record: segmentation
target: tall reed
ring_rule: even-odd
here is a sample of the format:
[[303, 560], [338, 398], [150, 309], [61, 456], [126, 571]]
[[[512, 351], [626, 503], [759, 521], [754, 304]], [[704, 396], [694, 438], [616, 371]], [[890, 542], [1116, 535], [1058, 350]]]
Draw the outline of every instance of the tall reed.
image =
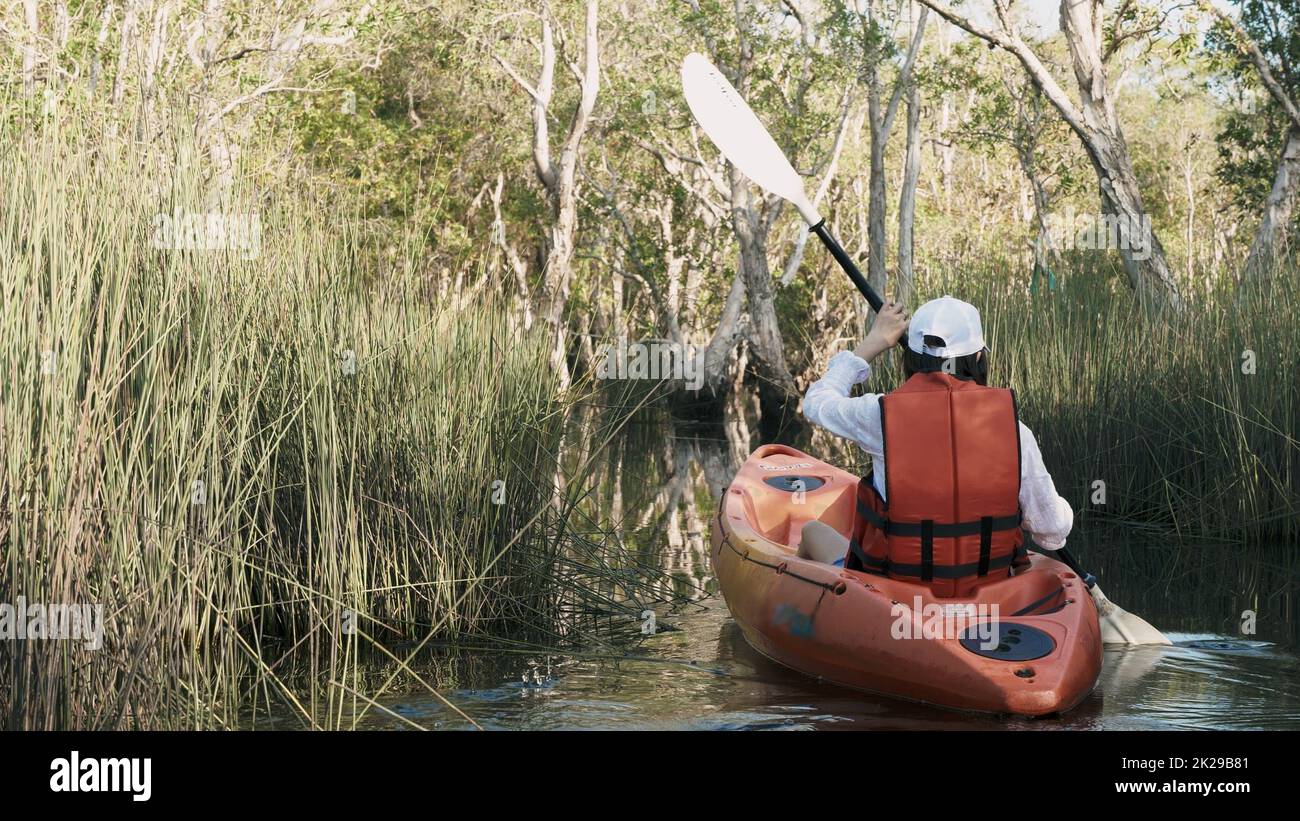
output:
[[[0, 725], [31, 728], [230, 727], [254, 705], [286, 705], [308, 727], [335, 711], [371, 642], [418, 641], [427, 636], [553, 630], [561, 600], [543, 569], [562, 548], [565, 527], [552, 507], [564, 408], [539, 334], [518, 332], [491, 304], [432, 308], [422, 291], [418, 242], [398, 236], [377, 256], [353, 219], [324, 210], [291, 191], [260, 192], [243, 175], [215, 201], [210, 178], [182, 138], [168, 150], [144, 150], [54, 122], [0, 146], [0, 294], [0, 602], [103, 605], [103, 647], [72, 640], [0, 641]], [[192, 213], [258, 218], [259, 240], [197, 250], [159, 228], [159, 216]], [[304, 689], [289, 680], [293, 670], [343, 686]]]

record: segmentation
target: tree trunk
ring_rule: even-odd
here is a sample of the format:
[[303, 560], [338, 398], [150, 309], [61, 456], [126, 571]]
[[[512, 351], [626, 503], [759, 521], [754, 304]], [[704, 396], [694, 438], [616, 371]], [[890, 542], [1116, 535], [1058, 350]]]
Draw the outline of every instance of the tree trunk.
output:
[[[836, 175], [841, 154], [851, 125], [853, 104], [852, 85], [845, 88], [842, 100], [840, 121], [827, 165], [822, 180], [811, 200], [813, 207], [818, 209], [825, 198]], [[794, 249], [788, 257], [779, 281], [781, 287], [786, 287], [793, 281], [802, 263], [810, 232], [810, 226], [801, 222]]]
[[750, 323], [746, 335], [756, 362], [756, 370], [761, 380], [760, 394], [765, 405], [773, 406], [798, 399], [798, 391], [785, 359], [783, 341], [775, 311], [773, 279], [768, 263], [764, 225], [754, 205], [747, 181], [735, 167], [730, 166], [732, 196], [732, 224], [740, 249], [740, 264], [748, 300]]
[[97, 93], [103, 70], [103, 55], [115, 10], [115, 3], [111, 0], [105, 4], [100, 19], [100, 24], [91, 56], [91, 63], [88, 75], [88, 84], [89, 96], [93, 98]]
[[[871, 139], [868, 214], [869, 250], [868, 259], [868, 281], [877, 293], [887, 299], [886, 247], [887, 241], [887, 218], [885, 165], [886, 151], [894, 120], [904, 92], [911, 87], [913, 68], [920, 49], [929, 12], [929, 8], [922, 8], [918, 16], [906, 56], [892, 87], [888, 103], [883, 102], [878, 67], [873, 64], [868, 82], [868, 115]], [[874, 20], [874, 6], [868, 3], [869, 16]]]
[[544, 262], [540, 317], [549, 325], [552, 336], [551, 364], [564, 388], [569, 385], [568, 336], [565, 313], [570, 293], [577, 221], [577, 192], [576, 177], [579, 149], [587, 130], [599, 89], [600, 75], [597, 21], [598, 0], [587, 0], [585, 18], [584, 67], [569, 66], [580, 86], [581, 94], [557, 160], [552, 160], [549, 129], [549, 109], [553, 94], [556, 57], [550, 9], [545, 7], [542, 14], [541, 64], [536, 85], [532, 87], [508, 62], [496, 55], [492, 56], [532, 99], [531, 113], [534, 127], [533, 156], [536, 173], [547, 195], [551, 211], [546, 257]]
[[726, 395], [729, 383], [731, 354], [739, 339], [745, 334], [745, 324], [742, 314], [746, 294], [745, 275], [738, 269], [735, 274], [716, 329], [703, 354], [704, 381], [703, 388], [708, 395], [719, 399]]
[[136, 129], [137, 139], [147, 140], [150, 127], [157, 75], [162, 65], [164, 44], [167, 36], [173, 4], [167, 0], [155, 9], [149, 43], [145, 58], [144, 71], [141, 87], [141, 100]]
[[664, 302], [664, 311], [667, 336], [672, 343], [680, 348], [686, 341], [681, 328], [682, 282], [682, 274], [687, 262], [686, 258], [677, 252], [674, 240], [673, 223], [673, 213], [674, 203], [672, 197], [664, 197], [659, 201], [658, 210], [667, 284], [667, 293]]
[[1100, 0], [1061, 0], [1060, 16], [1079, 90], [1084, 144], [1099, 181], [1102, 214], [1114, 218], [1120, 254], [1131, 285], [1143, 303], [1155, 307], [1166, 305], [1180, 307], [1181, 299], [1161, 243], [1151, 227], [1126, 142], [1117, 118], [1102, 58], [1102, 17]]
[[136, 30], [138, 18], [138, 0], [125, 0], [125, 14], [119, 34], [118, 59], [111, 98], [113, 105], [117, 106], [121, 104], [125, 91], [125, 85], [128, 66], [134, 55], [138, 34]]
[[[698, 302], [704, 279], [704, 273], [701, 266], [688, 255], [685, 259], [686, 273], [679, 323], [684, 328], [687, 336], [694, 339], [699, 328]], [[688, 233], [688, 248], [696, 230], [692, 227]]]
[[904, 172], [899, 201], [899, 222], [898, 279], [894, 299], [905, 304], [910, 304], [914, 295], [914, 231], [916, 192], [920, 176], [921, 154], [919, 126], [921, 109], [917, 87], [913, 85], [909, 92], [907, 105], [906, 146]]
[[1036, 277], [1040, 271], [1051, 271], [1056, 261], [1056, 250], [1053, 246], [1047, 220], [1050, 210], [1050, 198], [1045, 185], [1037, 170], [1033, 145], [1017, 145], [1017, 156], [1020, 167], [1031, 187], [1036, 236], [1033, 247], [1034, 269], [1032, 276]]
[[[497, 244], [513, 276], [518, 291], [515, 297], [517, 307], [516, 314], [522, 317], [523, 328], [526, 332], [531, 329], [533, 324], [532, 301], [529, 291], [527, 274], [528, 270], [527, 263], [506, 235], [506, 225], [501, 211], [502, 195], [504, 184], [504, 172], [499, 172], [491, 198], [493, 209], [492, 241]], [[614, 279], [621, 282], [619, 278]]]
[[1275, 175], [1272, 188], [1265, 202], [1260, 222], [1253, 239], [1242, 276], [1242, 285], [1257, 281], [1264, 281], [1271, 277], [1284, 250], [1286, 243], [1292, 212], [1300, 186], [1300, 130], [1293, 125], [1288, 130], [1286, 140]]
[[[1279, 245], [1285, 242], [1300, 176], [1300, 107], [1275, 76], [1264, 53], [1238, 21], [1208, 0], [1199, 0], [1200, 9], [1216, 17], [1233, 31], [1238, 47], [1254, 66], [1264, 87], [1287, 115], [1291, 123], [1275, 174], [1273, 186], [1265, 203], [1260, 223], [1252, 243], [1239, 285], [1244, 287], [1255, 280], [1267, 279], [1273, 274], [1278, 263]], [[1290, 73], [1283, 56], [1283, 69]], [[1221, 253], [1216, 246], [1216, 260]]]
[[22, 51], [22, 86], [24, 96], [31, 96], [35, 90], [35, 77], [37, 58], [37, 43], [39, 39], [39, 23], [36, 0], [23, 0], [23, 6], [26, 29]]
[[870, 164], [868, 186], [868, 281], [877, 294], [886, 295], [886, 245], [887, 241], [886, 224], [887, 216], [885, 166], [885, 151], [888, 139], [880, 114], [879, 88], [873, 85], [868, 94], [870, 133]]
[[552, 337], [551, 366], [559, 376], [562, 387], [568, 387], [570, 376], [567, 358], [568, 334], [565, 325], [565, 310], [567, 306], [572, 273], [573, 242], [576, 231], [576, 199], [570, 195], [562, 202], [558, 202], [550, 228], [550, 242], [544, 270], [542, 317], [549, 326]]
[[936, 149], [940, 158], [940, 189], [942, 196], [942, 209], [945, 214], [951, 213], [951, 201], [953, 170], [955, 147], [950, 135], [951, 111], [952, 107], [949, 92], [944, 92], [942, 101], [940, 119], [938, 126], [939, 138], [936, 142]]

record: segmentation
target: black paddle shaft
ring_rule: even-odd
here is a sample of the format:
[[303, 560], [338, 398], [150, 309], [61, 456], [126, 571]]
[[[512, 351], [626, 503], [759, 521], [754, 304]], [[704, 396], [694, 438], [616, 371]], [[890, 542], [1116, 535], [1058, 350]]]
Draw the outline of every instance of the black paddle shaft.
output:
[[1095, 575], [1081, 568], [1076, 559], [1063, 547], [1056, 551], [1047, 554], [1059, 559], [1078, 575], [1082, 579], [1086, 586], [1090, 589], [1096, 584], [1096, 579]]
[[875, 312], [879, 312], [883, 305], [883, 301], [872, 288], [865, 277], [853, 261], [831, 234], [824, 221], [822, 220], [810, 228], [818, 236], [834, 258], [847, 274]]
[[1026, 544], [1036, 552], [1062, 562], [1085, 582], [1086, 587], [1090, 589], [1096, 584], [1097, 580], [1095, 575], [1083, 569], [1075, 558], [1063, 547], [1057, 550], [1048, 550], [1035, 544], [1027, 531], [1024, 531]]

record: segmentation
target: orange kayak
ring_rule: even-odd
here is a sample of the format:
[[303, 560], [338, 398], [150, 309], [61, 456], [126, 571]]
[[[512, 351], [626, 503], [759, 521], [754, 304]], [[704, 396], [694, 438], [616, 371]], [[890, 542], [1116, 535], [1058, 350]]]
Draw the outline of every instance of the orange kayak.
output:
[[1075, 706], [1094, 688], [1101, 670], [1102, 646], [1095, 604], [1082, 581], [1061, 562], [1033, 553], [1030, 564], [1010, 577], [982, 585], [968, 598], [935, 598], [924, 584], [894, 580], [796, 556], [803, 524], [816, 518], [847, 537], [851, 528], [858, 477], [789, 447], [769, 444], [753, 452], [724, 493], [711, 529], [714, 567], [729, 609], [748, 641], [760, 653], [797, 671], [861, 690], [955, 709], [1034, 716], [1063, 712]]

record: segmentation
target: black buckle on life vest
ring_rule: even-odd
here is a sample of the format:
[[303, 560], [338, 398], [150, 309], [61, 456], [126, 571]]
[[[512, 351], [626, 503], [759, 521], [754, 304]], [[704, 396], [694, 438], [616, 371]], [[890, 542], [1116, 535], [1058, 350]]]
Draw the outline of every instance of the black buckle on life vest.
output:
[[991, 542], [993, 526], [993, 517], [983, 517], [980, 521], [981, 526], [980, 535], [980, 547], [978, 575], [981, 577], [987, 576], [989, 570], [989, 566], [991, 553]]
[[933, 550], [934, 528], [935, 524], [933, 520], [925, 519], [920, 522], [921, 580], [928, 583], [933, 580], [934, 571]]

